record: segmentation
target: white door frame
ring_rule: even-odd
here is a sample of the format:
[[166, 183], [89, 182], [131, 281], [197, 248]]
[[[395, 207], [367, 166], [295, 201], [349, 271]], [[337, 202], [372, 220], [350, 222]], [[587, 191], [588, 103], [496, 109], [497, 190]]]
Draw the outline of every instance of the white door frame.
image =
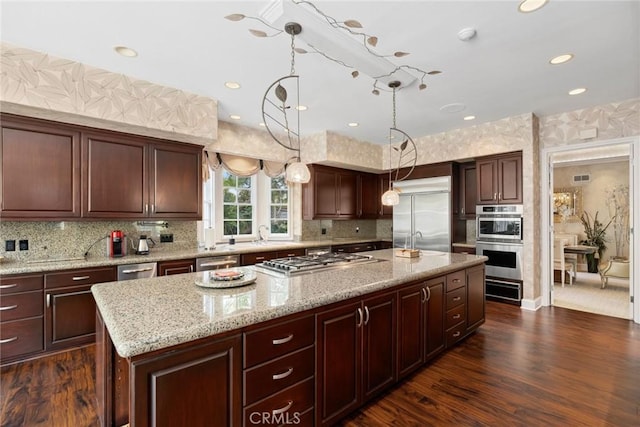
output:
[[553, 184], [551, 166], [551, 158], [552, 154], [576, 150], [625, 144], [629, 144], [630, 151], [629, 168], [630, 221], [629, 225], [631, 229], [629, 254], [631, 262], [630, 275], [630, 294], [636, 301], [633, 305], [630, 301], [633, 321], [640, 324], [640, 297], [640, 245], [640, 233], [634, 233], [635, 224], [640, 224], [640, 197], [634, 197], [634, 193], [640, 191], [640, 136], [631, 137], [566, 145], [555, 147], [543, 148], [540, 160], [541, 172], [540, 187], [541, 217], [540, 221], [541, 239], [541, 261], [542, 265], [541, 280], [541, 287], [542, 305], [547, 306], [552, 304], [551, 295], [553, 280], [553, 265], [551, 249], [551, 244], [553, 237], [553, 227], [551, 205]]

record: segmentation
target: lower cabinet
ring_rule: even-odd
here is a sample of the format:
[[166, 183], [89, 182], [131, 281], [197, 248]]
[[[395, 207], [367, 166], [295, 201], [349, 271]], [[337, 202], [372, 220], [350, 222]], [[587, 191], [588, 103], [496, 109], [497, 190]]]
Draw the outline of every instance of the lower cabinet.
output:
[[484, 265], [480, 265], [466, 270], [467, 292], [467, 332], [472, 332], [485, 322], [485, 297], [486, 293], [485, 286], [485, 269]]
[[187, 273], [191, 273], [195, 271], [195, 259], [187, 259], [183, 260], [178, 260], [166, 261], [158, 262], [158, 275], [163, 276]]
[[94, 342], [96, 329], [95, 322], [96, 311], [95, 304], [90, 288], [92, 284], [116, 280], [116, 269], [112, 267], [73, 270], [45, 274], [44, 278], [45, 308], [45, 350], [52, 350], [62, 349]]
[[153, 426], [157, 427], [190, 426], [242, 426], [241, 403], [242, 392], [241, 381], [241, 334], [229, 338], [208, 341], [201, 344], [147, 358], [131, 361], [130, 366], [130, 375], [133, 382], [132, 389], [132, 398], [129, 405], [131, 412], [130, 424], [139, 427]]
[[396, 326], [396, 291], [344, 304], [317, 314], [317, 364], [316, 373], [318, 380], [317, 384], [316, 425], [331, 425], [358, 407], [367, 399], [395, 382]]

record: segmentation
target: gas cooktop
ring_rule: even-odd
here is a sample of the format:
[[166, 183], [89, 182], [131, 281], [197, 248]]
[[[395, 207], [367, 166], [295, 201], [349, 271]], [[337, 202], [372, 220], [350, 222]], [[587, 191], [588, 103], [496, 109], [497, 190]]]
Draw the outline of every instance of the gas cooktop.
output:
[[267, 270], [267, 272], [274, 272], [280, 275], [290, 276], [315, 271], [348, 266], [360, 263], [373, 262], [378, 261], [371, 256], [348, 253], [326, 253], [322, 254], [272, 259], [255, 265], [258, 270]]

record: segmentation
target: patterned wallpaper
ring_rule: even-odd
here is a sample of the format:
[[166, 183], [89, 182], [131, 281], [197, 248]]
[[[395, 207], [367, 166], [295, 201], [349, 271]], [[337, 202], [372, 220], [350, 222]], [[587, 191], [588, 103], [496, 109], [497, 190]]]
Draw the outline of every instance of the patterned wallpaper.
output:
[[640, 99], [632, 99], [626, 101], [606, 104], [559, 114], [541, 117], [540, 122], [540, 135], [542, 148], [546, 148], [563, 145], [576, 141], [582, 141], [579, 134], [581, 130], [597, 128], [598, 132], [596, 140], [603, 140], [640, 135]]
[[113, 128], [116, 124], [118, 130], [195, 143], [212, 140], [217, 137], [217, 102], [210, 98], [159, 85], [146, 81], [30, 50], [1, 43], [0, 48], [2, 63], [2, 81], [0, 95], [3, 111], [34, 116], [84, 125]]

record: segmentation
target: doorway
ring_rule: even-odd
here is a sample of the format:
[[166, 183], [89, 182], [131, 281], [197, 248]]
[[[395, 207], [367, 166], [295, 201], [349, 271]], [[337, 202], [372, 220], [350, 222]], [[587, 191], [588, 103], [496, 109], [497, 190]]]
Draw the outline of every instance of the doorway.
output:
[[[542, 289], [543, 305], [551, 305], [633, 320], [640, 324], [640, 315], [637, 304], [633, 304], [634, 295], [640, 294], [637, 283], [637, 256], [638, 238], [630, 232], [638, 218], [638, 198], [633, 198], [634, 188], [640, 188], [638, 181], [638, 159], [634, 159], [634, 151], [638, 153], [639, 138], [616, 139], [570, 146], [556, 147], [543, 150], [542, 165], [543, 174], [542, 185], [542, 236], [543, 262]], [[614, 261], [629, 269], [628, 277], [623, 273], [610, 277], [605, 273], [606, 286], [602, 289], [603, 277], [599, 272]], [[554, 256], [554, 246], [567, 245], [566, 252], [560, 249], [562, 257]], [[600, 242], [592, 237], [600, 235], [599, 231], [605, 231]], [[590, 246], [580, 250], [576, 246]]]

